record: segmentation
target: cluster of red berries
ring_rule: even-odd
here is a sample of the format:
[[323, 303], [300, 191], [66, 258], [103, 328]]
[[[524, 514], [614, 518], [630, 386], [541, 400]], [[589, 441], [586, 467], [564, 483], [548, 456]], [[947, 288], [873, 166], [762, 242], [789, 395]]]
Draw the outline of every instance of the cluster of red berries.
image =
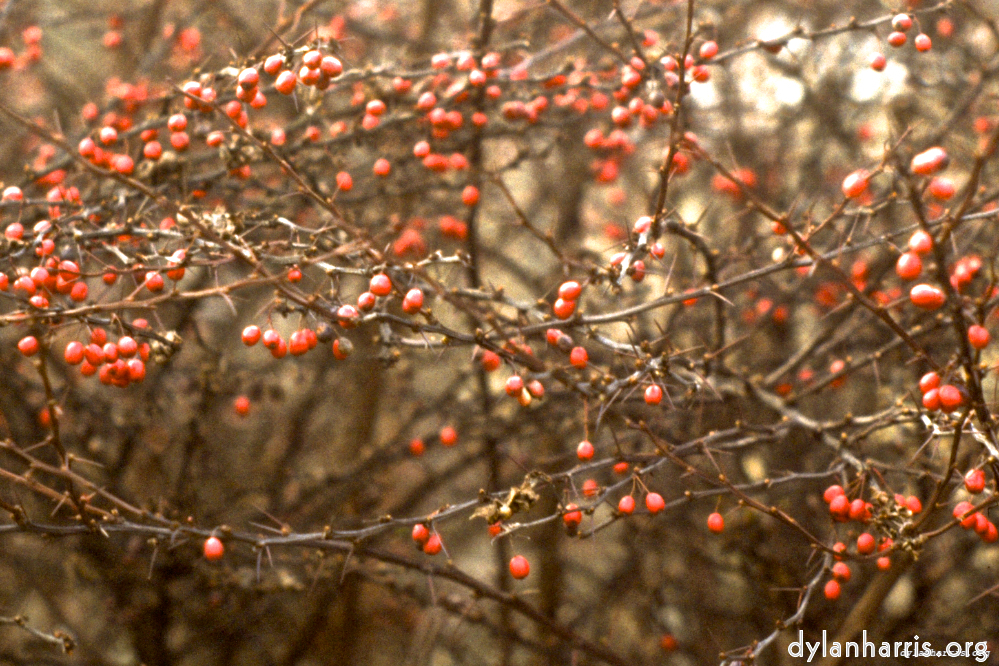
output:
[[575, 313], [577, 305], [577, 301], [582, 291], [582, 285], [575, 281], [568, 281], [559, 286], [558, 297], [553, 306], [553, 311], [556, 317], [560, 319], [568, 319]]
[[939, 410], [950, 414], [966, 402], [966, 394], [963, 388], [950, 384], [940, 385], [941, 379], [938, 373], [931, 371], [920, 377], [919, 388], [922, 395], [922, 406], [931, 412]]
[[[255, 346], [260, 340], [276, 359], [284, 358], [288, 353], [294, 356], [300, 356], [315, 348], [319, 340], [319, 334], [310, 328], [305, 328], [294, 331], [286, 342], [276, 330], [270, 328], [263, 332], [257, 325], [249, 325], [242, 331], [242, 342], [247, 346]], [[358, 296], [357, 305], [343, 304], [335, 311], [337, 322], [342, 329], [353, 329], [359, 325], [363, 312], [368, 312], [374, 309], [378, 303], [378, 299], [390, 297], [393, 292], [393, 284], [388, 275], [379, 272], [370, 279], [368, 291], [363, 292]], [[422, 289], [415, 287], [406, 292], [402, 300], [401, 307], [402, 311], [408, 314], [416, 314], [421, 310], [424, 300]], [[339, 360], [347, 358], [353, 350], [353, 344], [346, 338], [337, 338], [332, 345], [333, 356]], [[297, 266], [288, 270], [287, 279], [294, 284], [300, 282], [303, 276], [301, 271]], [[324, 336], [332, 337], [332, 333], [324, 333]]]
[[[458, 434], [456, 429], [451, 425], [444, 425], [438, 433], [438, 440], [442, 446], [449, 448], [454, 446], [458, 441]], [[408, 450], [411, 455], [415, 457], [422, 456], [426, 450], [426, 444], [423, 438], [415, 437], [408, 442]]]
[[[545, 393], [544, 385], [537, 379], [531, 380], [525, 384], [523, 378], [519, 375], [511, 375], [507, 380], [504, 387], [505, 392], [510, 396], [516, 398], [521, 405], [525, 407], [529, 406], [535, 399], [539, 399], [544, 397]], [[489, 353], [495, 355], [494, 351]]]
[[439, 534], [435, 531], [431, 533], [430, 529], [424, 523], [418, 523], [413, 526], [411, 536], [416, 545], [424, 552], [430, 555], [435, 555], [441, 552], [443, 548], [443, 544]]
[[[898, 14], [891, 21], [892, 30], [886, 38], [887, 43], [894, 48], [899, 48], [905, 45], [908, 40], [907, 34], [913, 24], [913, 18], [908, 14]], [[928, 34], [920, 32], [913, 40], [913, 44], [918, 52], [926, 52], [932, 49], [932, 41]], [[872, 69], [880, 72], [886, 68], [887, 60], [883, 54], [878, 52], [871, 55], [869, 59], [869, 64]]]
[[[974, 505], [968, 501], [961, 501], [954, 507], [953, 514], [954, 518], [960, 521], [961, 527], [967, 530], [973, 529], [985, 543], [995, 543], [999, 538], [999, 531], [994, 523], [989, 520], [982, 512], [976, 511]], [[986, 484], [985, 472], [981, 469], [971, 469], [964, 475], [964, 488], [970, 495], [977, 495], [984, 491]]]
[[[836, 542], [833, 547], [835, 561], [831, 571], [833, 578], [828, 581], [824, 587], [824, 594], [827, 599], [834, 600], [840, 596], [842, 584], [849, 581], [852, 574], [848, 565], [842, 561], [842, 553], [847, 552], [847, 546], [842, 542]], [[864, 532], [857, 537], [856, 546], [858, 555], [869, 555], [878, 552], [884, 552], [890, 550], [894, 544], [893, 539], [884, 536], [879, 542], [871, 533]], [[884, 555], [876, 559], [876, 564], [879, 570], [885, 571], [891, 568], [891, 560], [889, 555]], [[896, 497], [896, 502], [900, 498]]]
[[[18, 268], [16, 272], [17, 276], [11, 285], [8, 275], [0, 272], [0, 291], [6, 291], [10, 288], [14, 293], [26, 298], [31, 306], [38, 309], [48, 309], [54, 296], [65, 296], [67, 301], [74, 303], [84, 302], [89, 294], [89, 288], [85, 280], [80, 278], [80, 269], [76, 262], [68, 260], [59, 261], [54, 257], [48, 256], [42, 264], [31, 269]], [[7, 240], [20, 240], [23, 233], [20, 223], [15, 222], [8, 226], [6, 233]], [[47, 229], [45, 225], [51, 226], [46, 220], [44, 225], [40, 223], [35, 225], [37, 234], [43, 234]], [[46, 250], [44, 254], [51, 254], [51, 250]], [[43, 249], [42, 244], [36, 249]]]
[[[650, 514], [654, 515], [665, 509], [666, 504], [664, 499], [659, 493], [653, 492], [648, 492], [645, 497], [645, 501], [646, 507]], [[630, 515], [634, 512], [635, 506], [635, 498], [631, 495], [625, 495], [619, 499], [617, 510], [621, 515]]]
[[[411, 537], [416, 547], [431, 556], [439, 554], [443, 549], [443, 543], [440, 535], [436, 530], [432, 531], [425, 523], [417, 523], [412, 527]], [[530, 563], [523, 555], [516, 555], [509, 561], [509, 569], [512, 577], [519, 580], [527, 577], [530, 572]], [[501, 527], [499, 523], [492, 523], [490, 527], [490, 534], [495, 537], [500, 533]]]
[[841, 485], [831, 485], [823, 492], [823, 499], [829, 506], [829, 511], [834, 520], [838, 522], [846, 522], [851, 520], [866, 523], [871, 519], [872, 504], [860, 498], [850, 501]]
[[[133, 338], [127, 335], [120, 337], [117, 343], [109, 342], [106, 331], [101, 328], [96, 328], [91, 331], [90, 343], [86, 345], [78, 341], [71, 341], [65, 346], [64, 359], [70, 365], [79, 366], [81, 374], [88, 377], [97, 374], [101, 383], [124, 388], [130, 384], [143, 381], [146, 375], [146, 364], [150, 357], [150, 345], [144, 342], [140, 344]], [[35, 336], [29, 335], [18, 341], [18, 348], [23, 355], [30, 357], [41, 351], [41, 344]], [[145, 320], [137, 320], [132, 324], [137, 328], [146, 328]]]

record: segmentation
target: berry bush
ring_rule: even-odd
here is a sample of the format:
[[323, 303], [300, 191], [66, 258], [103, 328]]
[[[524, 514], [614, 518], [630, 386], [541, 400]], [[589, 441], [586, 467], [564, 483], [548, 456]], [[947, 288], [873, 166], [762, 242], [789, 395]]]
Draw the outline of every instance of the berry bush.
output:
[[0, 191], [0, 548], [0, 662], [172, 664], [176, 663], [539, 664], [782, 663], [798, 633], [835, 640], [978, 642], [997, 637], [999, 428], [995, 347], [999, 238], [999, 18], [980, 2], [641, 0], [281, 2], [5, 2], [0, 4]]

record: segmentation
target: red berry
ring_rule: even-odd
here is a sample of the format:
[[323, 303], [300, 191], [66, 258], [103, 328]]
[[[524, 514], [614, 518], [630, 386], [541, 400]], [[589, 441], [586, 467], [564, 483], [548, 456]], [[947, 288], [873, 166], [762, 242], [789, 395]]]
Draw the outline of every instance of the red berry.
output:
[[933, 388], [924, 393], [922, 399], [922, 404], [924, 408], [930, 411], [935, 411], [941, 408], [941, 404], [939, 394], [939, 389]]
[[64, 357], [67, 363], [71, 365], [79, 365], [84, 359], [84, 346], [79, 341], [70, 341], [65, 348]]
[[363, 292], [358, 296], [357, 303], [357, 309], [366, 312], [372, 310], [377, 303], [377, 297], [369, 291]]
[[516, 555], [510, 560], [509, 567], [511, 575], [516, 579], [520, 580], [525, 578], [529, 575], [530, 569], [529, 563], [526, 558], [520, 555]]
[[318, 69], [323, 55], [318, 50], [310, 50], [303, 55], [302, 62], [308, 69]]
[[339, 307], [337, 311], [337, 316], [339, 325], [344, 328], [347, 329], [355, 328], [360, 320], [360, 314], [354, 306], [345, 304]]
[[421, 523], [415, 524], [412, 529], [412, 539], [416, 542], [421, 545], [421, 546], [427, 542], [431, 535], [427, 526]]
[[350, 191], [353, 186], [352, 176], [348, 172], [342, 171], [336, 174], [336, 181], [338, 189], [342, 191]]
[[481, 354], [480, 359], [479, 359], [483, 369], [487, 372], [492, 372], [499, 368], [501, 364], [501, 359], [499, 355], [489, 350], [484, 350]]
[[261, 338], [261, 331], [259, 327], [255, 325], [245, 327], [242, 333], [242, 341], [245, 346], [254, 346]]
[[141, 382], [145, 379], [146, 373], [145, 363], [140, 358], [134, 358], [129, 360], [125, 365], [129, 381], [134, 382]]
[[914, 45], [917, 51], [926, 52], [932, 48], [932, 42], [930, 37], [923, 33], [921, 33], [914, 38]]
[[575, 311], [576, 305], [576, 301], [572, 300], [566, 300], [559, 298], [555, 302], [553, 309], [554, 314], [560, 319], [567, 319], [571, 317]]
[[120, 355], [125, 358], [129, 358], [135, 355], [138, 350], [138, 344], [135, 339], [129, 336], [123, 336], [118, 340], [117, 347]]
[[[223, 143], [225, 136], [223, 132], [215, 130], [209, 133], [206, 137], [206, 145], [214, 148], [219, 146]], [[279, 146], [283, 139], [283, 130], [280, 135], [276, 135], [272, 132], [272, 143]], [[275, 130], [277, 133], [279, 130]]]
[[464, 188], [461, 198], [464, 204], [469, 207], [474, 206], [479, 202], [479, 189], [473, 185], [469, 185]]
[[835, 498], [839, 496], [844, 495], [844, 490], [842, 486], [838, 485], [831, 485], [824, 490], [823, 497], [824, 501], [828, 504], [832, 502]]
[[844, 562], [835, 562], [832, 568], [832, 573], [835, 579], [844, 582], [848, 582], [851, 577], [851, 571], [848, 565]]
[[216, 561], [222, 558], [224, 554], [224, 546], [220, 539], [214, 536], [212, 536], [205, 540], [203, 549], [205, 558], [210, 561]]
[[891, 24], [894, 31], [907, 32], [912, 26], [912, 18], [906, 14], [898, 14], [893, 17]]
[[265, 330], [262, 335], [263, 345], [269, 349], [274, 349], [278, 347], [281, 341], [280, 335], [273, 329]]
[[588, 363], [588, 354], [585, 348], [579, 346], [573, 347], [570, 353], [570, 362], [574, 367], [582, 369], [586, 368]]
[[956, 185], [951, 179], [944, 177], [933, 177], [929, 183], [928, 190], [932, 196], [938, 199], [946, 201], [952, 198], [956, 192]]
[[[966, 529], [969, 529], [975, 526], [977, 520], [974, 513], [968, 513], [974, 511], [974, 507], [972, 503], [967, 501], [962, 501], [957, 504], [953, 510], [953, 517], [961, 520], [961, 526]], [[969, 514], [966, 517], [962, 518], [965, 514]]]
[[590, 478], [585, 480], [582, 486], [582, 490], [585, 497], [594, 497], [599, 494], [600, 488], [598, 484], [595, 479]]
[[867, 505], [863, 499], [857, 498], [851, 502], [848, 515], [851, 520], [862, 522], [867, 522], [870, 518], [870, 512]]
[[993, 543], [999, 540], [999, 531], [994, 523], [993, 524], [990, 520], [987, 525], [986, 532], [981, 536], [982, 540], [986, 543]]
[[619, 500], [618, 507], [618, 512], [625, 515], [631, 515], [635, 508], [635, 499], [630, 495], [625, 495]]
[[869, 58], [869, 66], [875, 71], [882, 71], [885, 69], [887, 62], [885, 56], [881, 53], [873, 53]]
[[714, 512], [708, 516], [707, 525], [710, 531], [714, 533], [721, 533], [724, 529], [724, 518], [720, 513]]
[[890, 33], [887, 39], [888, 44], [896, 48], [898, 48], [902, 46], [906, 43], [907, 39], [906, 35], [903, 32], [895, 31]]
[[333, 55], [322, 56], [319, 66], [320, 72], [324, 75], [331, 78], [338, 76], [343, 71], [343, 67], [341, 61]]
[[162, 156], [163, 148], [159, 141], [150, 141], [143, 146], [143, 156], [151, 160], [157, 160]]
[[186, 116], [182, 113], [172, 114], [168, 119], [167, 124], [168, 129], [172, 132], [183, 132], [187, 127], [188, 122]]
[[12, 288], [16, 291], [23, 291], [30, 296], [34, 295], [36, 291], [36, 285], [29, 276], [24, 275], [15, 280]]
[[373, 173], [377, 176], [384, 177], [390, 174], [391, 168], [390, 162], [384, 158], [380, 158], [373, 164]]
[[297, 267], [293, 267], [289, 269], [287, 276], [288, 281], [294, 283], [300, 282], [302, 278], [302, 274], [301, 270]]
[[709, 60], [717, 55], [719, 48], [717, 42], [710, 40], [705, 42], [700, 46], [699, 53], [700, 58], [704, 60]]
[[441, 428], [439, 435], [439, 439], [442, 445], [446, 447], [454, 446], [458, 440], [458, 435], [456, 429], [449, 425]]
[[899, 277], [905, 280], [912, 280], [917, 278], [921, 274], [922, 268], [922, 263], [919, 255], [914, 252], [907, 252], [900, 255], [896, 263], [896, 272]]
[[932, 252], [933, 240], [929, 233], [924, 230], [918, 230], [913, 233], [908, 242], [909, 249], [919, 255], [924, 255]]
[[850, 500], [844, 495], [838, 495], [830, 502], [829, 506], [830, 514], [838, 520], [845, 520], [848, 518], [850, 506]]
[[381, 273], [373, 276], [369, 282], [369, 291], [377, 296], [388, 296], [392, 290], [392, 282], [388, 275]]
[[259, 82], [259, 74], [255, 68], [245, 68], [238, 74], [237, 81], [238, 85], [247, 90], [250, 90], [256, 88]]
[[582, 513], [575, 504], [568, 504], [566, 507], [566, 513], [563, 514], [563, 521], [567, 528], [574, 529], [580, 525], [582, 521]]
[[938, 389], [938, 394], [940, 402], [940, 408], [946, 413], [952, 412], [963, 403], [964, 396], [959, 389], [952, 385], [944, 385]]
[[914, 514], [919, 514], [922, 510], [922, 506], [921, 502], [918, 497], [913, 496], [909, 496], [905, 502], [906, 507]]
[[576, 452], [577, 452], [577, 457], [582, 461], [587, 461], [593, 458], [594, 454], [594, 448], [591, 442], [584, 440], [578, 444]]
[[37, 354], [40, 349], [40, 344], [36, 337], [28, 335], [20, 340], [17, 345], [20, 352], [25, 356], [29, 357]]
[[409, 450], [410, 454], [417, 457], [422, 455], [425, 451], [425, 444], [422, 439], [418, 438], [413, 438], [409, 443]]
[[84, 358], [93, 366], [99, 366], [105, 362], [105, 358], [104, 351], [101, 345], [95, 342], [93, 342], [84, 348]]
[[990, 335], [988, 330], [978, 324], [968, 327], [968, 338], [970, 345], [976, 349], [982, 349], [988, 345], [990, 341]]
[[75, 302], [81, 302], [86, 300], [89, 290], [88, 285], [83, 281], [72, 283], [69, 294], [71, 299]]
[[275, 89], [280, 93], [286, 95], [290, 95], [294, 92], [297, 82], [296, 75], [291, 70], [283, 70], [278, 76], [275, 82]]
[[250, 409], [250, 401], [247, 396], [241, 395], [234, 399], [234, 409], [237, 414], [241, 416], [244, 416], [248, 414]]
[[127, 175], [131, 174], [134, 169], [134, 161], [129, 155], [119, 154], [112, 157], [111, 165], [114, 170], [122, 174]]
[[835, 600], [840, 596], [841, 590], [840, 583], [834, 579], [830, 579], [824, 587], [824, 595], [829, 600]]
[[949, 157], [944, 149], [940, 147], [932, 147], [918, 154], [912, 158], [910, 166], [911, 171], [916, 174], [925, 176], [932, 175], [946, 167], [949, 161]]
[[430, 535], [423, 547], [423, 551], [427, 554], [431, 555], [435, 555], [441, 552], [442, 548], [442, 543], [439, 535], [435, 533]]
[[864, 169], [858, 169], [847, 176], [843, 181], [841, 189], [844, 195], [848, 198], [857, 198], [864, 194], [868, 189], [870, 173]]
[[931, 311], [936, 310], [943, 306], [946, 300], [946, 296], [942, 290], [936, 287], [926, 284], [918, 284], [910, 289], [910, 299], [913, 304], [922, 309]]
[[577, 281], [567, 281], [560, 286], [558, 292], [558, 298], [568, 301], [574, 301], [578, 299], [581, 294], [582, 287]]
[[296, 330], [290, 335], [288, 343], [288, 351], [294, 356], [299, 356], [305, 354], [310, 349], [307, 337], [304, 330]]
[[663, 396], [663, 392], [660, 386], [656, 384], [652, 384], [645, 389], [644, 396], [645, 402], [650, 405], [659, 405]]
[[664, 509], [665, 507], [665, 502], [662, 496], [658, 493], [653, 492], [647, 494], [645, 499], [646, 507], [651, 514], [655, 514]]
[[508, 378], [505, 384], [505, 392], [512, 397], [517, 397], [524, 391], [524, 383], [522, 378], [518, 375], [513, 375]]
[[654, 219], [648, 216], [640, 216], [633, 226], [633, 232], [637, 235], [648, 232]]
[[148, 290], [152, 292], [160, 292], [164, 287], [164, 279], [162, 275], [157, 272], [151, 271], [146, 273], [145, 280], [145, 285]]
[[418, 288], [411, 288], [406, 294], [402, 303], [402, 310], [408, 314], [414, 314], [420, 311], [423, 305], [424, 297], [422, 291]]
[[984, 490], [986, 481], [984, 471], [980, 469], [975, 469], [968, 471], [964, 478], [964, 484], [967, 491], [972, 494], [979, 494]]
[[919, 382], [920, 391], [924, 394], [930, 390], [939, 387], [940, 381], [939, 375], [935, 372], [931, 371], [922, 376]]
[[989, 522], [987, 518], [982, 513], [978, 512], [974, 514], [976, 522], [973, 527], [975, 532], [980, 535], [984, 535], [987, 531]]
[[857, 541], [857, 549], [860, 554], [869, 554], [874, 552], [876, 546], [874, 537], [870, 534], [865, 532], [858, 536]]
[[106, 126], [101, 128], [98, 135], [100, 140], [103, 144], [108, 145], [115, 143], [117, 141], [118, 135], [117, 131], [114, 127]]
[[267, 57], [264, 63], [263, 68], [266, 73], [273, 76], [277, 74], [285, 64], [283, 56], [279, 54], [274, 54], [268, 57]]

